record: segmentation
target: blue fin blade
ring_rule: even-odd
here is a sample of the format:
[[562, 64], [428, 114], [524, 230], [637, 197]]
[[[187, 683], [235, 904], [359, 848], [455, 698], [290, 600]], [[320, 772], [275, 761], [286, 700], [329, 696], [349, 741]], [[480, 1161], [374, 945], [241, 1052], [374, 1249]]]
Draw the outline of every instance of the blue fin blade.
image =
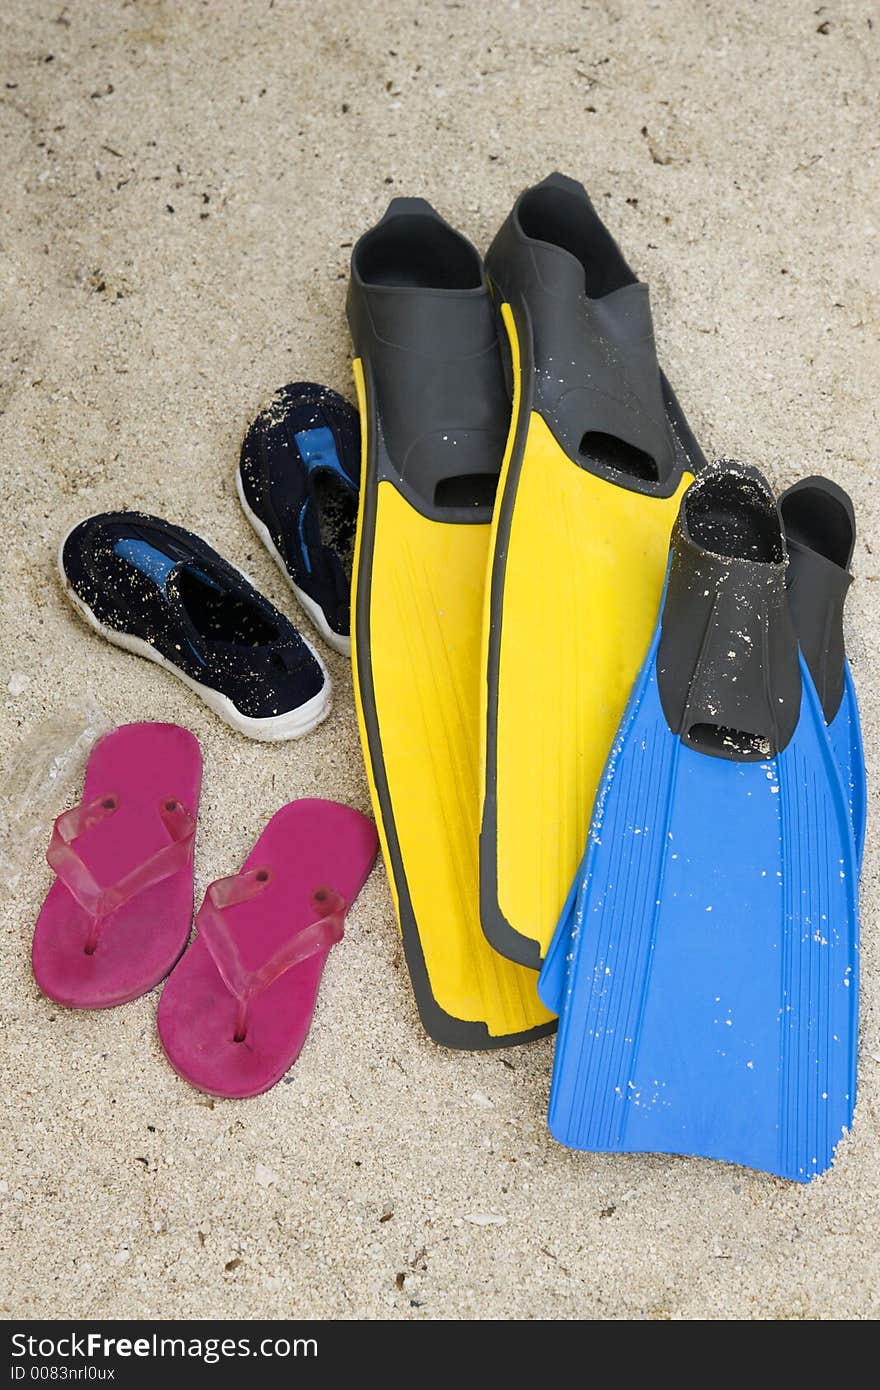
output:
[[[844, 696], [840, 709], [827, 731], [848, 798], [858, 866], [860, 870], [863, 855], [866, 823], [866, 778], [859, 709], [850, 669], [847, 663]], [[570, 959], [573, 934], [580, 929], [582, 893], [588, 856], [586, 851], [560, 914], [559, 920], [539, 977], [538, 990], [540, 998], [547, 1008], [559, 1015], [562, 1008]]]
[[731, 762], [687, 748], [668, 728], [658, 699], [653, 648], [634, 693], [628, 724], [607, 772], [588, 849], [555, 1054], [549, 1117], [551, 1133], [570, 1147], [602, 1151], [670, 1152], [724, 1159], [805, 1182], [829, 1166], [838, 1140], [851, 1123], [855, 1094], [858, 969], [857, 867], [844, 790], [812, 683], [802, 662], [803, 698], [799, 729], [782, 755], [760, 763]]

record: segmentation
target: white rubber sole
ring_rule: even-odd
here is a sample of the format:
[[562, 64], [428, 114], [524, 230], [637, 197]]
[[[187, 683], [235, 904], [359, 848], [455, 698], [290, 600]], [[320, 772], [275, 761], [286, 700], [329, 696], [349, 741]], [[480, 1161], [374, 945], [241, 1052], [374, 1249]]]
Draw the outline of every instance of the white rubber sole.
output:
[[325, 642], [339, 653], [351, 657], [351, 639], [336, 633], [331, 629], [321, 608], [311, 597], [295, 584], [290, 575], [283, 557], [275, 545], [270, 531], [250, 507], [246, 498], [239, 469], [236, 468], [236, 488], [242, 508], [253, 530], [271, 556], [301, 605]]
[[[313, 731], [329, 714], [331, 706], [331, 681], [321, 658], [306, 638], [302, 639], [318, 663], [324, 678], [323, 688], [306, 703], [289, 712], [260, 719], [243, 715], [230, 699], [212, 688], [197, 682], [144, 640], [111, 628], [102, 623], [71, 586], [63, 567], [63, 552], [67, 539], [80, 523], [76, 523], [62, 538], [58, 548], [57, 563], [62, 586], [67, 597], [89, 626], [113, 645], [151, 661], [171, 673], [201, 698], [204, 702], [224, 723], [243, 735], [256, 741], [277, 742], [300, 738]], [[254, 584], [239, 570], [243, 578]]]

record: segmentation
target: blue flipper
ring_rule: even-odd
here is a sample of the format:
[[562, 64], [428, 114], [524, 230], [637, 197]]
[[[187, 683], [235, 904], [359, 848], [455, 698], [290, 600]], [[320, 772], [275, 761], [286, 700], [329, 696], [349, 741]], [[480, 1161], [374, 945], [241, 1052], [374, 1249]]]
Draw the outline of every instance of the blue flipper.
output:
[[[788, 591], [794, 626], [825, 710], [829, 736], [848, 796], [857, 860], [860, 869], [865, 841], [866, 806], [866, 782], [859, 709], [850, 666], [844, 655], [842, 624], [843, 604], [851, 579], [849, 570], [855, 537], [855, 520], [851, 501], [845, 492], [830, 480], [812, 476], [793, 486], [780, 499], [780, 510], [789, 550]], [[585, 869], [583, 860], [564, 906], [540, 976], [539, 993], [547, 1008], [560, 1012], [573, 932], [578, 925], [577, 906]]]
[[[866, 806], [866, 790], [865, 769], [858, 704], [850, 670], [847, 662], [843, 700], [837, 714], [826, 730], [847, 792], [855, 844], [857, 865], [861, 867], [865, 836]], [[579, 905], [586, 868], [585, 854], [561, 912], [558, 925], [542, 967], [538, 983], [538, 993], [546, 1007], [557, 1014], [561, 1012], [566, 979], [570, 959], [573, 932], [580, 929], [582, 921]]]
[[[691, 545], [690, 600], [700, 591], [709, 607], [674, 630], [670, 599], [635, 689], [600, 791], [576, 915], [553, 1073], [549, 1122], [554, 1137], [573, 1148], [680, 1153], [729, 1160], [804, 1182], [827, 1168], [854, 1107], [858, 993], [857, 865], [847, 798], [806, 661], [799, 660], [783, 593], [783, 563], [753, 563], [736, 549], [714, 566], [678, 522], [671, 584], [683, 585], [674, 568]], [[741, 572], [757, 572], [751, 596]], [[712, 474], [690, 489], [712, 489]]]

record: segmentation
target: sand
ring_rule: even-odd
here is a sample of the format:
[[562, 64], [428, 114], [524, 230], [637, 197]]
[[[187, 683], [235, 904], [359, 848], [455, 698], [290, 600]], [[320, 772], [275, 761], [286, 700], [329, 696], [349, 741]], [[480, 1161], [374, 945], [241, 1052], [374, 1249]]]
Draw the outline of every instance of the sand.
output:
[[[282, 382], [307, 376], [352, 393], [344, 302], [349, 246], [395, 193], [425, 194], [484, 248], [520, 188], [558, 167], [583, 179], [651, 290], [663, 360], [706, 451], [759, 463], [778, 487], [822, 469], [854, 493], [861, 530], [847, 632], [863, 709], [874, 810], [877, 775], [880, 582], [877, 429], [877, 50], [880, 22], [867, 0], [744, 2], [365, 3], [273, 4], [5, 0], [0, 37], [0, 178], [2, 561], [2, 760], [33, 724], [90, 689], [113, 720], [179, 720], [200, 737], [205, 767], [196, 888], [236, 869], [269, 814], [286, 799], [319, 793], [368, 809], [346, 661], [326, 651], [337, 693], [333, 716], [303, 743], [267, 748], [232, 734], [171, 677], [91, 635], [62, 598], [53, 567], [58, 537], [81, 516], [107, 508], [142, 507], [202, 532], [292, 614], [296, 604], [240, 514], [232, 479], [246, 422]], [[398, 943], [384, 868], [378, 867], [350, 917], [346, 940], [330, 960], [309, 1045], [284, 1085], [250, 1103], [211, 1102], [177, 1079], [163, 1059], [155, 1032], [156, 993], [108, 1014], [67, 1013], [39, 996], [29, 972], [29, 935], [51, 873], [37, 853], [3, 917], [0, 1241], [4, 1316], [456, 1318], [868, 1318], [880, 1312], [880, 975], [877, 828], [870, 824], [865, 872], [860, 1098], [854, 1127], [830, 1172], [807, 1189], [732, 1167], [676, 1158], [576, 1156], [553, 1144], [544, 1124], [553, 1041], [495, 1054], [455, 1055], [430, 1044], [419, 1028]]]

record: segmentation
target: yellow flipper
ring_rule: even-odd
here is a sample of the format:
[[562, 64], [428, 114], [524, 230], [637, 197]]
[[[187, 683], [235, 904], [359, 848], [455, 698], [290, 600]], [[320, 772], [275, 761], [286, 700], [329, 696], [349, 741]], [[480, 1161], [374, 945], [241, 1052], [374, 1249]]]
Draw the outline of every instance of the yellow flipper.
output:
[[353, 663], [359, 723], [373, 801], [407, 959], [423, 1024], [435, 1040], [459, 1048], [497, 1046], [546, 1032], [553, 1019], [537, 998], [535, 974], [496, 954], [482, 933], [479, 916], [479, 686], [483, 597], [490, 536], [490, 525], [430, 520], [387, 478], [379, 478], [369, 451], [377, 430], [368, 416], [368, 391], [360, 359], [354, 365], [363, 437], [362, 481], [353, 596]]
[[[671, 529], [692, 474], [685, 471], [671, 496], [661, 497], [629, 489], [578, 466], [564, 451], [539, 413], [532, 409], [520, 426], [524, 439], [506, 453], [493, 523], [483, 637], [484, 686], [483, 799], [481, 839], [482, 919], [489, 940], [508, 955], [537, 965], [547, 950], [585, 846], [596, 790], [618, 724], [653, 631], [665, 575]], [[501, 307], [512, 353], [515, 421], [522, 405], [520, 350], [514, 316], [507, 304]], [[501, 541], [498, 528], [507, 508], [509, 515]]]
[[666, 569], [671, 529], [694, 469], [706, 463], [674, 393], [658, 364], [648, 286], [638, 280], [580, 183], [558, 172], [520, 194], [486, 254], [486, 269], [507, 330], [514, 423], [496, 494], [484, 626], [483, 794], [480, 857], [482, 925], [491, 945], [515, 961], [537, 968], [550, 942], [585, 847], [597, 788], [612, 740], [653, 631]]

